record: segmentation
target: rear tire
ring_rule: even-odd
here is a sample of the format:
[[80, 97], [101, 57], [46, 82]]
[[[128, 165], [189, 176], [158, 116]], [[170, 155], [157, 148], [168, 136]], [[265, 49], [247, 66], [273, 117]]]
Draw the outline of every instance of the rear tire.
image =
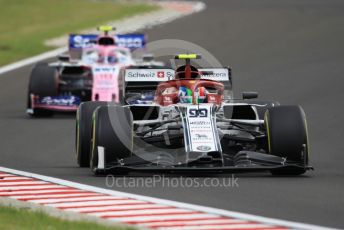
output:
[[28, 93], [27, 108], [34, 110], [30, 114], [31, 116], [44, 117], [53, 115], [53, 111], [46, 110], [42, 109], [32, 108], [31, 101], [31, 94], [41, 97], [50, 96], [54, 96], [58, 95], [58, 84], [57, 80], [58, 76], [55, 68], [51, 67], [46, 63], [38, 63], [33, 69], [30, 76], [29, 84], [28, 89]]
[[[268, 147], [270, 154], [286, 158], [287, 161], [295, 163], [301, 166], [306, 166], [308, 163], [308, 137], [306, 120], [304, 112], [300, 106], [278, 106], [276, 107], [270, 108], [266, 111], [264, 120], [268, 138]], [[272, 174], [283, 175], [296, 175], [303, 174], [306, 170], [305, 168], [295, 169], [284, 169], [283, 168], [276, 170], [272, 170]]]
[[94, 111], [100, 106], [104, 106], [108, 104], [107, 102], [93, 102], [85, 102], [81, 103], [77, 111], [76, 118], [76, 154], [77, 162], [80, 167], [90, 167], [91, 148], [92, 126], [92, 116]]
[[92, 147], [91, 168], [95, 174], [99, 174], [99, 170], [97, 170], [98, 162], [98, 146], [104, 147], [104, 161], [105, 165], [118, 162], [119, 159], [130, 157], [132, 155], [133, 145], [133, 117], [131, 112], [129, 108], [125, 107], [117, 106], [102, 106], [95, 111], [93, 123], [92, 144], [91, 149]]

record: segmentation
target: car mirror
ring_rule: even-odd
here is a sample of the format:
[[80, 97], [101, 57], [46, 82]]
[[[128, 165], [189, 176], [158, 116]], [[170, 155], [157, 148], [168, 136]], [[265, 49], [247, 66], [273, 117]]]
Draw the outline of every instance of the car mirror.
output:
[[153, 54], [146, 54], [142, 57], [143, 61], [148, 62], [154, 61], [154, 57]]
[[68, 62], [70, 60], [70, 56], [65, 54], [66, 55], [60, 55], [58, 56], [58, 60], [64, 62]]
[[258, 93], [256, 92], [243, 92], [242, 94], [242, 98], [245, 99], [253, 99], [258, 98]]

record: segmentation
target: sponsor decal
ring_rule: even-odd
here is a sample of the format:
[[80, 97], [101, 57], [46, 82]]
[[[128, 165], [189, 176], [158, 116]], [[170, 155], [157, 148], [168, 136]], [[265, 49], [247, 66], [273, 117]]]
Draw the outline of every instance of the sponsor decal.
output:
[[211, 147], [209, 146], [199, 145], [201, 146], [197, 146], [197, 150], [204, 152], [211, 150]]
[[189, 117], [208, 117], [208, 110], [204, 108], [202, 109], [189, 109]]
[[116, 67], [97, 67], [93, 68], [93, 69], [95, 73], [102, 72], [111, 72], [116, 71]]
[[201, 74], [201, 77], [218, 78], [222, 78], [227, 76], [227, 74], [225, 73], [218, 73], [214, 72], [210, 74]]
[[129, 77], [127, 78], [153, 78], [155, 77], [155, 73], [151, 72], [142, 73], [138, 72], [129, 72], [127, 76]]
[[190, 125], [202, 126], [203, 125], [209, 125], [212, 123], [209, 121], [190, 121], [190, 123], [189, 121]]
[[144, 48], [146, 43], [146, 39], [144, 34], [117, 34], [119, 35], [115, 35], [115, 39], [116, 45], [123, 47], [125, 47], [131, 49]]
[[139, 38], [121, 38], [117, 39], [117, 45], [122, 47], [135, 48], [139, 48], [143, 46], [143, 43], [141, 39]]
[[94, 87], [94, 88], [103, 89], [110, 89], [114, 88], [114, 84], [113, 80], [99, 79]]
[[160, 78], [164, 78], [165, 74], [163, 71], [159, 71], [158, 73], [157, 71], [157, 77]]
[[[115, 40], [117, 46], [123, 47], [131, 49], [144, 48], [146, 44], [146, 39], [144, 34], [118, 34], [114, 36], [114, 40]], [[72, 49], [79, 49], [92, 47], [97, 42], [98, 36], [97, 34], [71, 34], [69, 37], [69, 48]]]
[[75, 96], [56, 96], [54, 97], [50, 96], [46, 96], [48, 97], [43, 97], [42, 99], [38, 101], [38, 104], [48, 105], [57, 106], [70, 106], [79, 105], [80, 103], [80, 98]]
[[209, 95], [208, 97], [208, 101], [209, 103], [216, 102], [216, 97], [212, 95]]
[[192, 132], [192, 142], [201, 144], [202, 143], [206, 143], [208, 141], [212, 141], [212, 137], [208, 136], [209, 135], [204, 133], [200, 134], [202, 132]]
[[125, 81], [128, 82], [143, 82], [147, 81], [154, 82], [167, 81], [174, 78], [174, 71], [171, 69], [163, 69], [165, 70], [157, 69], [127, 69], [125, 72]]
[[188, 106], [187, 111], [188, 134], [189, 145], [188, 147], [189, 151], [200, 152], [213, 151], [217, 151], [216, 142], [213, 132], [213, 126], [211, 114], [211, 105], [205, 105], [196, 105]]
[[93, 46], [95, 44], [97, 37], [97, 35], [91, 34], [87, 34], [83, 35], [70, 35], [69, 40], [69, 48], [73, 49], [77, 49], [86, 48]]
[[204, 134], [195, 134], [195, 137], [200, 140], [203, 139], [209, 139], [208, 135]]
[[119, 72], [119, 68], [107, 66], [94, 66], [92, 70], [93, 70], [93, 74], [94, 82], [93, 86], [94, 88], [103, 89], [110, 89], [114, 88], [115, 84], [116, 78], [117, 77]]
[[221, 81], [228, 81], [229, 79], [229, 72], [227, 68], [211, 68], [207, 69], [199, 69], [199, 70], [201, 73], [201, 78], [204, 79], [214, 80]]
[[163, 98], [163, 102], [166, 104], [172, 104], [173, 102], [171, 97], [169, 96], [164, 96]]

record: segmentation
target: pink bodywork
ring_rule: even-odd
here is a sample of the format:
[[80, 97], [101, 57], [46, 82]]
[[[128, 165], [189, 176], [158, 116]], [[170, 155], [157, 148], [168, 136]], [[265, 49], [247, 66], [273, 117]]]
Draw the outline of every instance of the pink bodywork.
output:
[[[92, 97], [91, 101], [112, 101], [119, 102], [119, 96], [118, 82], [117, 80], [120, 67], [118, 66], [99, 65], [95, 67], [94, 66], [93, 78]], [[109, 71], [99, 71], [99, 74], [96, 70], [98, 69], [106, 69]]]
[[93, 76], [92, 101], [112, 101], [119, 102], [119, 91], [118, 76], [121, 69], [134, 63], [133, 62], [131, 56], [128, 56], [125, 61], [117, 61], [113, 63], [108, 62], [108, 57], [113, 56], [119, 59], [118, 55], [115, 53], [121, 52], [130, 54], [130, 51], [126, 48], [124, 48], [112, 45], [105, 46], [101, 45], [97, 45], [89, 49], [85, 49], [85, 52], [95, 50], [98, 52], [99, 58], [98, 62], [91, 64]]

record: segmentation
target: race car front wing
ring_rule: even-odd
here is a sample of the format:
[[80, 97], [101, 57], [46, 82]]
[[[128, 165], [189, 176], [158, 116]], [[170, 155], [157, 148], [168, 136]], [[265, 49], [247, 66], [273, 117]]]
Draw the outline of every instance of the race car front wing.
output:
[[145, 156], [146, 161], [141, 157], [135, 156], [121, 160], [117, 162], [106, 162], [102, 155], [98, 162], [98, 167], [94, 169], [95, 174], [119, 174], [131, 172], [140, 172], [163, 173], [237, 173], [260, 172], [276, 170], [291, 171], [313, 170], [312, 166], [308, 165], [307, 161], [303, 162], [288, 161], [286, 158], [275, 156], [269, 154], [250, 151], [241, 151], [235, 155], [232, 159], [225, 161], [222, 166], [215, 166], [210, 162], [203, 162], [204, 164], [197, 165], [193, 164], [175, 165], [160, 165], [146, 160], [150, 157]]

